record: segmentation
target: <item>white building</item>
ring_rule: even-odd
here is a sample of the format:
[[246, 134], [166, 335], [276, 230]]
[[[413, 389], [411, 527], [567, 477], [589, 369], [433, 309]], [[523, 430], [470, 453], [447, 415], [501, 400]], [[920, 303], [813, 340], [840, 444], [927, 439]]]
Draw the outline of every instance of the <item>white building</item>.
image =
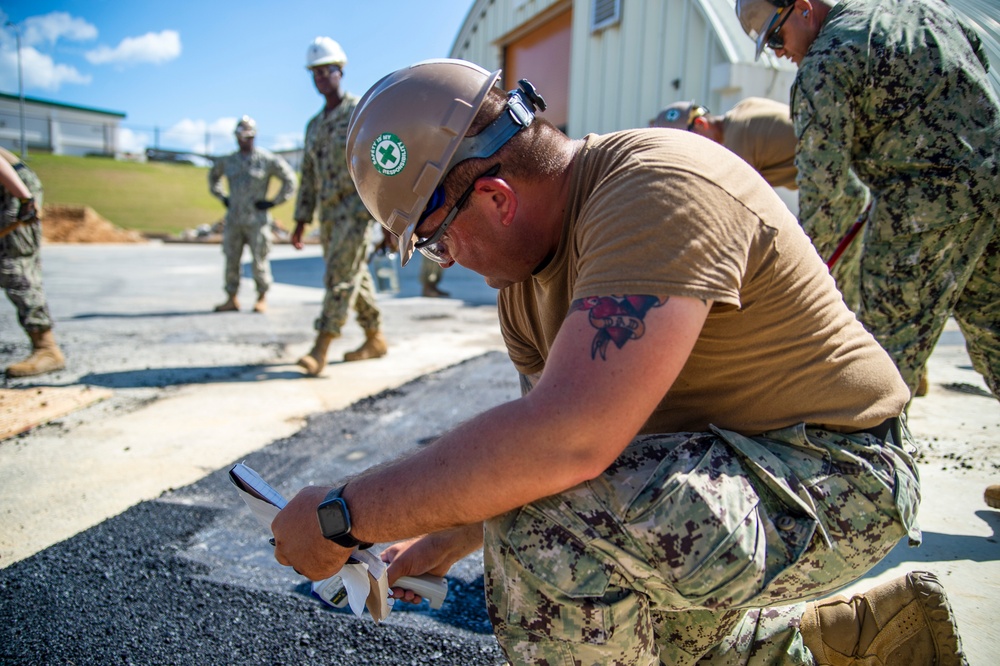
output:
[[[47, 152], [58, 155], [73, 155], [77, 156], [94, 155], [115, 156], [117, 152], [117, 137], [119, 124], [125, 117], [124, 113], [71, 105], [24, 96], [24, 137], [28, 154], [35, 150]], [[21, 143], [21, 105], [19, 96], [0, 93], [0, 145], [20, 155]]]
[[549, 104], [544, 116], [572, 137], [645, 126], [664, 106], [679, 100], [694, 100], [720, 114], [747, 96], [761, 96], [787, 103], [796, 66], [767, 52], [755, 63], [753, 43], [743, 31], [735, 14], [734, 0], [475, 0], [450, 52], [451, 57], [472, 61], [488, 69], [504, 69], [503, 86], [511, 90], [522, 77], [531, 81]]

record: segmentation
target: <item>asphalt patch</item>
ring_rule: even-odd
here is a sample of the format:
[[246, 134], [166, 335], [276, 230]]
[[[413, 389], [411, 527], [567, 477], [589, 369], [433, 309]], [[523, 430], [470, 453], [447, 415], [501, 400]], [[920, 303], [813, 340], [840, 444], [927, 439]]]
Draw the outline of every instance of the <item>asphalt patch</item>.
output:
[[[228, 465], [192, 485], [166, 493], [0, 571], [0, 664], [72, 663], [77, 664], [197, 664], [250, 663], [291, 664], [505, 664], [491, 631], [484, 605], [481, 552], [464, 559], [449, 572], [449, 596], [441, 610], [398, 603], [384, 623], [329, 608], [310, 595], [308, 582], [275, 562], [263, 530], [251, 516], [228, 481]], [[289, 497], [304, 484], [333, 482], [375, 464], [407, 454], [426, 440], [491, 406], [518, 396], [516, 374], [503, 354], [491, 353], [359, 402], [346, 409], [314, 416], [303, 430], [245, 457], [245, 461]]]

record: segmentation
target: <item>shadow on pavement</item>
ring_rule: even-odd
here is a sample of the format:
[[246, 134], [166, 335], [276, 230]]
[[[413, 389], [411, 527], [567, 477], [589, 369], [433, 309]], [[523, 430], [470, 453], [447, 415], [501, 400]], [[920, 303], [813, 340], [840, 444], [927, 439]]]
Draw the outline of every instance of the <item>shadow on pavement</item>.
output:
[[993, 532], [991, 536], [974, 536], [923, 531], [923, 543], [917, 548], [910, 547], [904, 538], [886, 557], [868, 572], [865, 576], [875, 576], [889, 569], [906, 563], [951, 562], [958, 560], [966, 560], [977, 562], [1000, 561], [1000, 511], [979, 510], [975, 514], [989, 525]]
[[[322, 257], [312, 256], [288, 259], [271, 259], [272, 276], [276, 283], [298, 286], [323, 288], [323, 278], [325, 267]], [[242, 266], [243, 277], [251, 277], [249, 263]]]
[[302, 372], [286, 364], [187, 367], [175, 368], [153, 368], [116, 372], [87, 374], [80, 377], [77, 383], [110, 388], [127, 388], [162, 387], [180, 385], [219, 382], [255, 382], [282, 379], [307, 378]]
[[194, 311], [152, 312], [132, 313], [118, 312], [104, 312], [80, 313], [63, 319], [68, 320], [80, 320], [103, 319], [126, 318], [130, 319], [143, 318], [153, 318], [186, 317], [196, 315], [218, 314], [208, 310], [196, 310]]
[[[416, 604], [397, 601], [392, 605], [391, 612], [397, 617], [402, 613], [431, 617], [436, 623], [483, 636], [492, 636], [493, 630], [484, 603], [484, 576], [480, 575], [474, 580], [467, 582], [452, 576], [447, 576], [449, 587], [447, 597], [440, 610], [431, 610], [427, 601]], [[328, 612], [354, 617], [354, 613], [349, 607], [337, 608], [319, 602], [311, 593], [311, 583], [303, 582], [295, 587], [295, 592], [309, 598], [312, 602], [319, 603], [324, 610]]]
[[[461, 301], [469, 306], [495, 305], [497, 292], [485, 285], [482, 277], [468, 269], [456, 265], [445, 270], [442, 277], [441, 288], [448, 293], [450, 298]], [[313, 256], [291, 259], [272, 259], [271, 265], [274, 282], [287, 285], [323, 288], [324, 263], [322, 257]], [[397, 298], [410, 298], [421, 297], [422, 291], [419, 274], [422, 258], [418, 254], [404, 267], [398, 267], [398, 290], [390, 296]], [[250, 277], [249, 264], [243, 264], [243, 277]]]

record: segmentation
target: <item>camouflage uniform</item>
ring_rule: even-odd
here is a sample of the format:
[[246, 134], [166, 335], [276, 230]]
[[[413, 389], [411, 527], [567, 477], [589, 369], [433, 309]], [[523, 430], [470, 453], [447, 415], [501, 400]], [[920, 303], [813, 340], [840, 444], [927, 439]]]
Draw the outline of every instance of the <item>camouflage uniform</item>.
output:
[[601, 476], [560, 494], [540, 500], [486, 522], [484, 555], [488, 610], [501, 645], [512, 663], [653, 664], [813, 664], [811, 653], [802, 643], [798, 628], [806, 600], [825, 595], [853, 581], [880, 560], [904, 534], [917, 544], [921, 536], [915, 520], [920, 495], [911, 439], [904, 426], [899, 446], [867, 434], [843, 434], [800, 425], [751, 437], [712, 427], [712, 432], [639, 436]]
[[323, 281], [326, 289], [321, 315], [314, 324], [317, 331], [339, 335], [352, 306], [356, 310], [359, 323], [365, 331], [378, 331], [382, 317], [376, 305], [374, 282], [367, 267], [367, 257], [372, 236], [372, 219], [357, 193], [347, 167], [346, 144], [347, 130], [351, 115], [359, 100], [357, 96], [345, 92], [342, 102], [327, 115], [323, 110], [309, 121], [306, 132], [300, 186], [294, 216], [297, 223], [309, 223], [318, 206], [321, 239], [326, 267]]
[[1000, 106], [987, 76], [988, 62], [977, 34], [941, 0], [844, 0], [831, 9], [823, 27], [800, 64], [792, 92], [792, 112], [799, 143], [796, 160], [799, 173], [800, 217], [810, 236], [815, 229], [846, 229], [851, 216], [842, 210], [844, 189], [851, 167], [871, 191], [873, 202], [865, 229], [861, 263], [861, 320], [894, 359], [912, 392], [949, 315], [954, 315], [962, 330], [975, 368], [984, 376], [994, 395], [1000, 396], [1000, 244], [997, 237], [997, 212], [1000, 208], [1000, 168], [996, 154], [1000, 143]]
[[289, 165], [281, 158], [264, 149], [255, 148], [248, 156], [239, 151], [215, 160], [208, 177], [211, 194], [225, 200], [221, 185], [222, 176], [226, 177], [229, 189], [228, 202], [223, 235], [223, 250], [226, 258], [225, 277], [225, 290], [231, 296], [236, 296], [239, 287], [241, 258], [244, 245], [250, 248], [252, 259], [252, 273], [258, 294], [264, 295], [270, 287], [272, 279], [268, 256], [272, 245], [270, 228], [273, 222], [269, 211], [256, 209], [254, 203], [266, 200], [271, 176], [280, 179], [281, 189], [272, 201], [277, 205], [287, 200], [295, 189], [295, 174]]
[[[44, 331], [52, 328], [52, 322], [43, 289], [40, 253], [41, 235], [40, 221], [17, 227], [0, 240], [0, 284], [16, 308], [19, 323], [25, 331]], [[36, 174], [22, 163], [14, 165], [18, 175], [35, 199], [37, 209], [40, 213], [43, 207], [43, 187]], [[19, 207], [19, 200], [0, 187], [1, 196], [0, 203], [1, 222], [4, 227], [16, 218]]]
[[[757, 170], [772, 187], [797, 188], [795, 158], [797, 141], [788, 106], [769, 99], [747, 97], [723, 115], [723, 145], [738, 155]], [[844, 220], [852, 223], [863, 210], [868, 192], [852, 171], [849, 175], [837, 212], [843, 219], [837, 219], [835, 224], [822, 225], [815, 219], [806, 230], [821, 257], [826, 261], [832, 256], [844, 234]], [[856, 238], [846, 249], [830, 271], [848, 306], [857, 313], [860, 307], [859, 275], [861, 238]]]

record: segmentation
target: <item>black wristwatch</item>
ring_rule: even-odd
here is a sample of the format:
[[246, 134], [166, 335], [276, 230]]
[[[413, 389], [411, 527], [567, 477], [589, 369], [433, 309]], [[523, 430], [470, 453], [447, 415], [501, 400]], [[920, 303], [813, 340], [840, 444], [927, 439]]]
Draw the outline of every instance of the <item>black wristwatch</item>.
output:
[[345, 501], [340, 495], [347, 486], [342, 486], [329, 492], [317, 508], [317, 513], [321, 529], [324, 537], [345, 548], [353, 548], [366, 549], [372, 546], [372, 543], [362, 542], [351, 535], [352, 524], [349, 511]]

